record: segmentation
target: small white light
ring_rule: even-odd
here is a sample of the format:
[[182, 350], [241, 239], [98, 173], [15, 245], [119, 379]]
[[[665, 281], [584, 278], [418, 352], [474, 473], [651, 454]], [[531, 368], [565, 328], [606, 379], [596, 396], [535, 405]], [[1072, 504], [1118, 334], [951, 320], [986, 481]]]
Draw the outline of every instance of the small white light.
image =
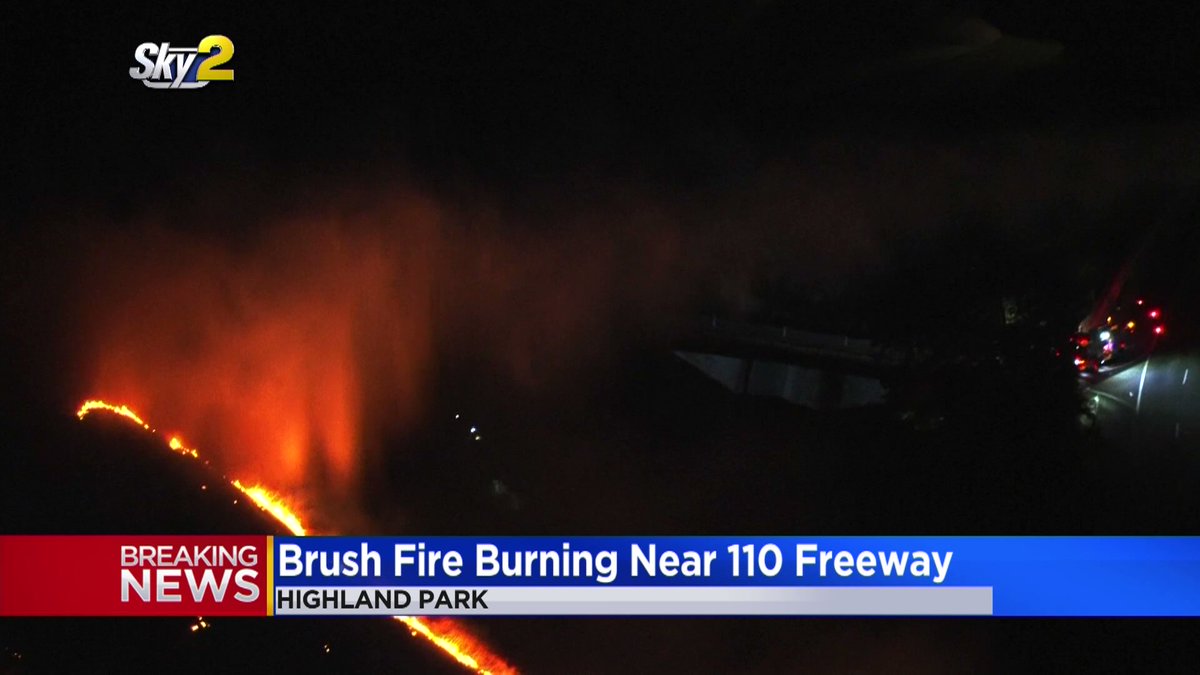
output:
[[1102, 331], [1099, 335], [1100, 340], [1105, 341], [1109, 340], [1111, 337], [1111, 333], [1108, 331]]
[[477, 427], [473, 426], [471, 428], [470, 426], [469, 432], [473, 434], [476, 433], [477, 429]]

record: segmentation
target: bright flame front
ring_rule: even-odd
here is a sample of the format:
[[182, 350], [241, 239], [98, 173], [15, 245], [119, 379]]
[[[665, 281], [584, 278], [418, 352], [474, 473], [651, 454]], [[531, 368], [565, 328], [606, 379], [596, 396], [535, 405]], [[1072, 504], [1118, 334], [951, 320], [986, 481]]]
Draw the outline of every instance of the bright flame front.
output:
[[305, 536], [307, 532], [300, 519], [291, 509], [283, 498], [260, 485], [246, 487], [239, 480], [234, 479], [231, 484], [245, 494], [258, 506], [269, 513], [296, 536]]
[[107, 411], [124, 417], [136, 423], [145, 429], [150, 431], [150, 426], [135, 413], [125, 405], [117, 406], [108, 403], [101, 400], [87, 400], [81, 405], [76, 414], [81, 421], [88, 413], [98, 410]]

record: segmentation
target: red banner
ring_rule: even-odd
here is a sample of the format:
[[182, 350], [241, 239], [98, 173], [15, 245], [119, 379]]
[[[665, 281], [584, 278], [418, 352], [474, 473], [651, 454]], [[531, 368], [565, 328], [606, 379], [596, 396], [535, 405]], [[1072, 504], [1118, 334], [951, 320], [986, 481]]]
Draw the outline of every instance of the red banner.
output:
[[35, 536], [0, 536], [0, 616], [267, 616], [271, 583], [268, 536]]

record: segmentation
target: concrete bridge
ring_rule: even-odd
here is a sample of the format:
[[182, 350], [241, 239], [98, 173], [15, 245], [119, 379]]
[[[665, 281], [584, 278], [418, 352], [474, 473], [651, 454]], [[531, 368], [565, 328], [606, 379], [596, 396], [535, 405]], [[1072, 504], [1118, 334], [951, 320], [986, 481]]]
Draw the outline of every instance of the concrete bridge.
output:
[[810, 331], [791, 327], [761, 324], [710, 317], [691, 327], [675, 352], [677, 356], [735, 393], [778, 397], [793, 403], [819, 409], [848, 408], [882, 403], [884, 395], [882, 376], [906, 363], [905, 351], [887, 347], [868, 339]]

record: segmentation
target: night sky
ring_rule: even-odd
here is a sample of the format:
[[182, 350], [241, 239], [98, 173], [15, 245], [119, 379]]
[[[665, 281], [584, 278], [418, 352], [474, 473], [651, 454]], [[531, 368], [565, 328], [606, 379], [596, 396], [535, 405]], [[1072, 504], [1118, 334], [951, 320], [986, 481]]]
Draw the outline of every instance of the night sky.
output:
[[[1192, 71], [1196, 49], [1188, 16], [1163, 8], [1085, 3], [803, 3], [767, 2], [663, 3], [403, 3], [329, 9], [210, 6], [206, 3], [95, 9], [49, 3], [13, 11], [7, 36], [8, 183], [21, 197], [18, 215], [66, 201], [94, 199], [123, 214], [170, 190], [215, 180], [269, 182], [300, 176], [332, 180], [408, 169], [415, 180], [438, 189], [549, 182], [571, 173], [652, 181], [654, 191], [691, 183], [715, 187], [746, 179], [770, 160], [803, 157], [813, 144], [840, 134], [968, 140], [995, 127], [1025, 131], [1187, 120], [1197, 102]], [[133, 47], [147, 40], [187, 46], [212, 31], [229, 35], [236, 45], [236, 83], [186, 95], [164, 95], [127, 82]]]

